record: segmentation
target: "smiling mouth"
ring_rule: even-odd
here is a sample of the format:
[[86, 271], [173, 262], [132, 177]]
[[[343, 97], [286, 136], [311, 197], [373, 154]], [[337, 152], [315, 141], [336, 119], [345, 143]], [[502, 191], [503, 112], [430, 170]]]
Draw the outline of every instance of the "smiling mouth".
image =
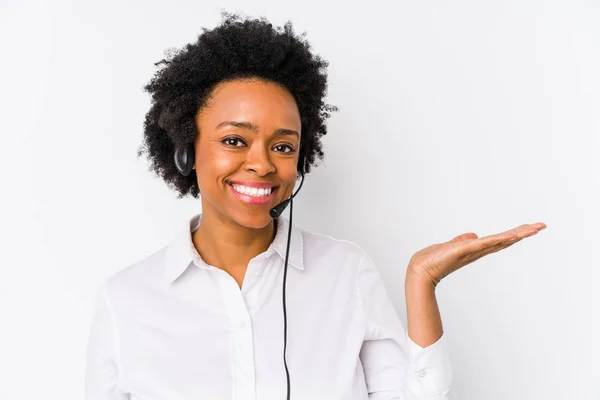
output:
[[271, 195], [277, 188], [277, 185], [270, 188], [259, 188], [230, 183], [229, 185], [239, 193], [250, 196], [257, 197], [263, 197]]
[[228, 185], [232, 190], [232, 191], [239, 199], [245, 203], [263, 205], [271, 203], [274, 198], [277, 191], [279, 187], [275, 186], [271, 188], [267, 188], [263, 189], [253, 188], [246, 186], [228, 183]]

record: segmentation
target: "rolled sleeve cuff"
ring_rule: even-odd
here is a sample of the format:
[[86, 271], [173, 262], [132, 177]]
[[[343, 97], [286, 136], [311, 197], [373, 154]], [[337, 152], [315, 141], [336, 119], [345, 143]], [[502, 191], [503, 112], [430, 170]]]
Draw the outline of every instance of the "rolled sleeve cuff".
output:
[[405, 337], [410, 365], [408, 371], [408, 375], [405, 384], [408, 390], [415, 396], [433, 400], [446, 400], [451, 388], [453, 377], [452, 367], [450, 361], [448, 347], [444, 333], [438, 341], [425, 348], [423, 348], [411, 340], [406, 331]]

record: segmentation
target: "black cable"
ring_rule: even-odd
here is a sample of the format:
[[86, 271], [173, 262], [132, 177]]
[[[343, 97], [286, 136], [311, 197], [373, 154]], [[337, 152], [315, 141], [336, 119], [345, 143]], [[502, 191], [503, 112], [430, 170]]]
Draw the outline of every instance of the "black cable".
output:
[[286, 250], [282, 290], [283, 315], [284, 317], [284, 344], [283, 357], [286, 374], [287, 388], [287, 394], [286, 399], [290, 400], [290, 377], [287, 362], [286, 352], [287, 346], [287, 320], [286, 297], [286, 288], [288, 264], [292, 228], [293, 224], [293, 198], [299, 193], [304, 181], [304, 174], [301, 170], [301, 181], [299, 186], [295, 193], [292, 194], [290, 198], [282, 202], [270, 210], [271, 217], [277, 220], [288, 204], [290, 205], [290, 212]]
[[290, 377], [286, 359], [287, 337], [287, 321], [286, 298], [286, 283], [288, 262], [290, 243], [292, 227], [292, 221], [293, 199], [290, 199], [290, 212], [288, 232], [288, 236], [285, 262], [283, 280], [283, 304], [284, 326], [284, 349], [283, 356], [285, 369], [286, 373], [287, 383], [287, 394], [286, 399], [290, 400]]

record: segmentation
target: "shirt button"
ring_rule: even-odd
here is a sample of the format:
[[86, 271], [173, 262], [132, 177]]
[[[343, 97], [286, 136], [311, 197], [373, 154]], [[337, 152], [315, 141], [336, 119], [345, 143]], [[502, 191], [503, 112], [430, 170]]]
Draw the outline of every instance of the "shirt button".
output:
[[418, 375], [420, 378], [424, 378], [427, 374], [427, 372], [423, 369], [422, 369], [418, 371]]

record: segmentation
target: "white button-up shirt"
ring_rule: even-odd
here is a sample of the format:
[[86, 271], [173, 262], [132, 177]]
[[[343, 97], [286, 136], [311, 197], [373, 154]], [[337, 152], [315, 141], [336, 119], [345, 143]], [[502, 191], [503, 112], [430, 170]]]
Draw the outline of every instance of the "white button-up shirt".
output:
[[[202, 215], [193, 216], [171, 243], [141, 261], [122, 270], [104, 282], [99, 295], [88, 344], [86, 375], [86, 399], [105, 400], [127, 399], [134, 400], [232, 399], [239, 400], [281, 400], [286, 398], [287, 387], [283, 356], [283, 339], [282, 282], [289, 222], [285, 217], [278, 218], [275, 238], [268, 249], [250, 260], [241, 289], [228, 273], [204, 262], [193, 245], [191, 233], [198, 228]], [[444, 335], [428, 348], [421, 348], [409, 338], [395, 311], [377, 270], [368, 254], [355, 243], [292, 227], [286, 289], [287, 327], [287, 363], [290, 375], [291, 399], [364, 400], [402, 399], [453, 400], [451, 364]]]

